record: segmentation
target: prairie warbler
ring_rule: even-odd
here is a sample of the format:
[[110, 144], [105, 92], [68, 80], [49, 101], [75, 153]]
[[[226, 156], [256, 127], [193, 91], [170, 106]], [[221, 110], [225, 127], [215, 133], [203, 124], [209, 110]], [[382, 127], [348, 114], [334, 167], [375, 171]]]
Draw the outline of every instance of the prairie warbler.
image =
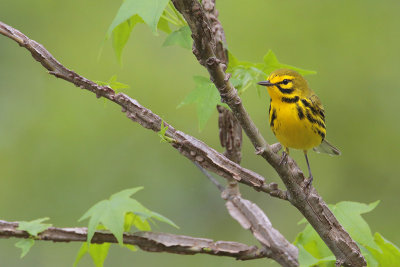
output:
[[280, 69], [271, 73], [266, 81], [257, 83], [260, 85], [266, 86], [271, 99], [269, 110], [269, 121], [271, 129], [279, 141], [284, 147], [281, 163], [286, 161], [289, 153], [289, 148], [291, 148], [303, 150], [305, 156], [310, 177], [307, 182], [309, 186], [313, 179], [307, 155], [307, 151], [312, 148], [316, 151], [326, 153], [333, 155], [340, 155], [340, 151], [325, 140], [326, 133], [324, 109], [320, 100], [316, 94], [310, 89], [307, 82], [300, 74], [293, 70], [285, 69]]

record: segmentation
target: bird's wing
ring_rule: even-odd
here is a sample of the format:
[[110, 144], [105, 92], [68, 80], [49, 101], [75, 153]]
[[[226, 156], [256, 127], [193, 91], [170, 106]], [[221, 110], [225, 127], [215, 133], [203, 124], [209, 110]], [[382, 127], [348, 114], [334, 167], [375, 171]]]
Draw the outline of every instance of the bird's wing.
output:
[[341, 154], [340, 150], [335, 147], [331, 144], [330, 144], [325, 138], [319, 146], [313, 148], [314, 151], [318, 153], [326, 153], [332, 155], [341, 155]]
[[[331, 144], [325, 139], [324, 139], [320, 145], [316, 147], [313, 148], [313, 150], [319, 153], [326, 153], [332, 155], [339, 155], [341, 154], [340, 150], [335, 147]], [[312, 103], [313, 106], [316, 110], [321, 119], [325, 122], [325, 112], [322, 104], [321, 101], [316, 94], [312, 92], [312, 93], [309, 97], [309, 99]]]
[[323, 121], [325, 122], [325, 113], [324, 108], [321, 102], [321, 101], [316, 94], [312, 93], [310, 97], [309, 95], [309, 99], [312, 103], [313, 107], [317, 110], [318, 114]]

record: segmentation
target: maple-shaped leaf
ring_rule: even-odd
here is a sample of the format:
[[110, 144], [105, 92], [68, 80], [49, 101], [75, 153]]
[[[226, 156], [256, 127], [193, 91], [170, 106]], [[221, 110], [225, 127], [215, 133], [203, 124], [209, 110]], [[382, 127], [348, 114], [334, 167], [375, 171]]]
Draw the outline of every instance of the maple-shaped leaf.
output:
[[[360, 247], [370, 247], [379, 250], [379, 246], [374, 239], [367, 223], [362, 217], [361, 215], [365, 213], [370, 212], [378, 205], [379, 201], [370, 204], [366, 204], [355, 202], [344, 201], [338, 203], [335, 205], [328, 205], [339, 222], [349, 233], [352, 238], [357, 242]], [[300, 266], [313, 266], [317, 264], [320, 266], [330, 266], [335, 262], [335, 258], [330, 250], [310, 224], [308, 222], [307, 225], [303, 231], [297, 236], [294, 243], [299, 249], [299, 262]], [[373, 266], [372, 262], [375, 261], [370, 257], [366, 257], [369, 265], [367, 266]], [[307, 222], [303, 218], [302, 223]]]
[[88, 210], [78, 221], [89, 219], [87, 241], [88, 239], [89, 244], [99, 224], [102, 225], [107, 229], [111, 231], [121, 246], [123, 243], [123, 236], [126, 214], [132, 213], [138, 216], [143, 220], [151, 218], [167, 223], [175, 227], [177, 227], [172, 221], [165, 217], [148, 209], [136, 200], [130, 197], [144, 187], [137, 187], [135, 188], [127, 189], [112, 195], [109, 199], [100, 201]]
[[288, 68], [286, 69], [291, 69], [296, 71], [302, 75], [305, 76], [305, 75], [316, 74], [316, 72], [311, 70], [307, 70], [296, 67], [286, 64], [280, 63], [275, 55], [270, 49], [264, 57], [263, 56], [263, 61], [265, 65], [263, 69], [263, 70], [267, 75], [273, 71], [277, 69]]
[[246, 61], [240, 61], [228, 50], [229, 62], [227, 72], [232, 75], [230, 80], [237, 90], [240, 95], [247, 90], [251, 85], [254, 85], [266, 74], [263, 72], [264, 64], [260, 63], [254, 63]]
[[35, 237], [40, 233], [46, 230], [53, 225], [49, 224], [44, 224], [43, 222], [50, 219], [47, 217], [29, 221], [21, 221], [19, 222], [17, 230], [20, 230], [28, 232], [31, 237], [29, 238], [18, 241], [15, 245], [16, 247], [21, 249], [22, 250], [21, 254], [21, 258], [24, 257], [35, 243], [35, 240], [32, 238]]
[[192, 41], [191, 32], [189, 26], [185, 25], [168, 35], [163, 44], [163, 46], [167, 46], [178, 45], [182, 47], [190, 50], [192, 47], [193, 39]]
[[193, 77], [195, 84], [195, 89], [190, 92], [186, 97], [178, 106], [178, 109], [184, 105], [195, 103], [197, 107], [197, 115], [199, 123], [199, 130], [201, 131], [205, 126], [207, 122], [211, 116], [216, 110], [216, 105], [222, 105], [225, 107], [229, 108], [226, 104], [222, 103], [221, 104], [220, 95], [217, 89], [213, 83], [207, 78], [202, 76], [195, 76]]

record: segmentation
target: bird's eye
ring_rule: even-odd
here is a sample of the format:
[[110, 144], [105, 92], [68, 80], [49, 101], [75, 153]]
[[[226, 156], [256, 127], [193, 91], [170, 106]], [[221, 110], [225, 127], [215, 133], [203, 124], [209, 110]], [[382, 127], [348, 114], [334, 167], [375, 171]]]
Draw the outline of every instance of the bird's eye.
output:
[[286, 85], [290, 82], [289, 81], [288, 79], [284, 79], [282, 82], [282, 84]]

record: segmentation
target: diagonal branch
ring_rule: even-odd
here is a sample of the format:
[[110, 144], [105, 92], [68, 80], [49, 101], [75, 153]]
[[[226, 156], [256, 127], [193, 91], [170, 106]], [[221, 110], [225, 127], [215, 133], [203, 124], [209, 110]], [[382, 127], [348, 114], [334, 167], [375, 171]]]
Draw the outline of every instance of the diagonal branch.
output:
[[[268, 257], [267, 251], [258, 249], [256, 246], [249, 246], [241, 243], [228, 241], [214, 241], [210, 239], [190, 237], [190, 236], [177, 235], [166, 233], [144, 232], [137, 232], [133, 233], [124, 233], [123, 238], [124, 244], [136, 245], [144, 251], [153, 252], [164, 252], [189, 255], [198, 254], [206, 254], [218, 256], [226, 256], [235, 258], [238, 260], [248, 260]], [[59, 242], [87, 242], [87, 228], [61, 228], [51, 227], [40, 233], [33, 239], [37, 240]], [[18, 222], [9, 222], [0, 220], [0, 238], [32, 238], [26, 231], [18, 230]], [[112, 233], [104, 231], [96, 231], [90, 243], [102, 244], [106, 242], [109, 243], [119, 243]]]
[[268, 257], [273, 259], [277, 262], [286, 267], [294, 267], [299, 266], [298, 259], [298, 248], [292, 244], [277, 230], [273, 227], [270, 221], [263, 211], [254, 203], [243, 198], [235, 192], [235, 187], [232, 192], [229, 187], [221, 194], [226, 201], [226, 206], [232, 217], [240, 223], [243, 228], [251, 231], [256, 239], [259, 241], [268, 253]]
[[301, 212], [318, 233], [331, 250], [336, 257], [338, 264], [342, 264], [346, 266], [366, 266], [366, 262], [357, 245], [336, 219], [314, 187], [308, 188], [305, 185], [305, 177], [298, 165], [290, 158], [287, 165], [279, 165], [280, 159], [278, 154], [274, 152], [264, 139], [246, 111], [238, 94], [237, 91], [229, 81], [230, 76], [225, 73], [225, 66], [217, 56], [217, 43], [215, 35], [211, 28], [210, 23], [203, 9], [203, 6], [196, 0], [172, 0], [176, 8], [184, 17], [191, 29], [194, 42], [193, 52], [200, 64], [204, 66], [208, 71], [211, 79], [219, 91], [223, 102], [227, 103], [231, 109], [258, 153], [269, 162], [269, 163], [277, 172], [287, 188], [289, 201]]
[[[231, 216], [245, 229], [251, 231], [254, 237], [258, 240], [268, 253], [269, 257], [284, 266], [293, 267], [298, 266], [298, 250], [294, 245], [290, 244], [283, 235], [273, 227], [265, 213], [254, 203], [241, 197], [240, 191], [237, 182], [230, 181], [227, 187], [222, 193], [222, 197], [226, 202], [226, 206]], [[231, 111], [221, 106], [216, 106], [219, 113], [218, 123], [219, 129], [220, 144], [227, 150], [224, 153], [229, 159], [239, 164], [241, 160], [242, 134], [242, 127]], [[224, 30], [218, 18], [218, 12], [215, 6], [215, 0], [203, 0], [202, 3], [204, 7], [205, 13], [210, 22], [210, 26], [216, 41], [215, 54], [220, 61], [225, 71], [228, 64], [228, 52], [224, 45], [226, 42]], [[203, 169], [200, 170], [212, 181], [211, 175]], [[279, 190], [279, 194], [286, 197], [283, 192]]]
[[[158, 132], [161, 128], [162, 118], [155, 114], [150, 110], [140, 105], [137, 101], [122, 93], [117, 94], [109, 87], [105, 86], [101, 86], [66, 68], [51, 55], [42, 45], [31, 39], [12, 27], [0, 21], [0, 34], [14, 40], [21, 46], [29, 50], [34, 58], [39, 62], [53, 75], [72, 83], [79, 88], [93, 92], [98, 98], [102, 97], [106, 98], [122, 107], [122, 112], [126, 113], [127, 117], [133, 121], [138, 123], [145, 128]], [[191, 161], [196, 162], [205, 169], [215, 173], [229, 180], [233, 179], [241, 183], [248, 185], [258, 191], [266, 192], [272, 196], [281, 198], [274, 183], [270, 184], [265, 184], [265, 178], [260, 175], [237, 164], [199, 140], [193, 137], [175, 129], [170, 124], [163, 122], [169, 128], [166, 132], [166, 136], [173, 139], [170, 144]]]
[[244, 199], [240, 196], [239, 189], [236, 183], [229, 183], [225, 189], [205, 170], [199, 166], [198, 166], [203, 173], [215, 184], [222, 193], [221, 196], [226, 202], [226, 207], [231, 216], [245, 229], [251, 231], [254, 236], [261, 244], [269, 257], [282, 265], [286, 267], [295, 267], [299, 266], [298, 259], [298, 248], [292, 244], [277, 230], [273, 227], [270, 221], [263, 211], [254, 203], [248, 200]]
[[[229, 206], [228, 208], [233, 217], [243, 225], [243, 215], [252, 214], [248, 220], [250, 223], [249, 227], [265, 248], [261, 250], [244, 248], [241, 244], [233, 242], [214, 242], [210, 240], [201, 240], [188, 237], [182, 237], [186, 242], [190, 241], [197, 246], [191, 245], [187, 248], [182, 245], [183, 241], [176, 236], [172, 238], [174, 242], [168, 246], [159, 240], [171, 240], [171, 235], [150, 233], [136, 233], [133, 237], [129, 235], [124, 235], [126, 242], [140, 242], [136, 239], [150, 236], [150, 241], [146, 239], [145, 244], [139, 243], [133, 243], [145, 250], [154, 251], [163, 251], [186, 254], [203, 253], [232, 256], [241, 259], [249, 259], [263, 257], [269, 257], [284, 263], [284, 266], [297, 266], [297, 249], [286, 240], [279, 232], [272, 228], [267, 218], [258, 207], [245, 205], [243, 200], [236, 194], [234, 198], [231, 190], [229, 194], [225, 194], [229, 199], [227, 203], [236, 203]], [[97, 97], [104, 97], [120, 105], [130, 119], [153, 131], [160, 131], [162, 119], [158, 116], [142, 106], [136, 101], [123, 94], [117, 94], [110, 88], [99, 85], [85, 78], [66, 68], [53, 57], [43, 46], [27, 37], [20, 32], [9, 26], [0, 22], [0, 33], [12, 39], [30, 51], [33, 57], [43, 65], [51, 74], [70, 82], [81, 88], [95, 93]], [[264, 178], [259, 175], [236, 164], [195, 138], [175, 130], [172, 126], [165, 123], [168, 127], [166, 135], [173, 140], [171, 144], [203, 170], [208, 169], [231, 181], [238, 181], [251, 186], [257, 190], [263, 191], [280, 198], [287, 199], [287, 195], [277, 188], [275, 182], [269, 185], [264, 183]], [[51, 228], [40, 235], [40, 240], [67, 241], [86, 241], [86, 230], [68, 229], [64, 232], [58, 228]], [[93, 237], [92, 242], [115, 242], [115, 238], [111, 234], [99, 232]], [[8, 227], [9, 235], [28, 238], [27, 233], [11, 231]], [[277, 240], [264, 241], [276, 236]], [[14, 230], [17, 224], [11, 223]], [[237, 252], [230, 254], [229, 249]], [[11, 226], [6, 222], [2, 223], [9, 227]], [[147, 245], [149, 241], [152, 245]], [[278, 249], [274, 247], [278, 244]], [[258, 215], [259, 219], [255, 220]]]
[[[218, 105], [217, 109], [219, 113], [219, 118], [218, 120], [220, 143], [226, 150], [224, 154], [231, 160], [239, 164], [241, 160], [242, 136], [242, 129], [239, 123], [231, 111], [223, 107]], [[228, 67], [228, 52], [225, 48], [224, 44], [226, 43], [225, 34], [221, 24], [218, 18], [218, 12], [215, 6], [215, 0], [203, 0], [202, 3], [204, 7], [205, 13], [210, 22], [211, 30], [214, 34], [216, 43], [215, 52], [218, 59], [219, 59], [224, 70]]]

